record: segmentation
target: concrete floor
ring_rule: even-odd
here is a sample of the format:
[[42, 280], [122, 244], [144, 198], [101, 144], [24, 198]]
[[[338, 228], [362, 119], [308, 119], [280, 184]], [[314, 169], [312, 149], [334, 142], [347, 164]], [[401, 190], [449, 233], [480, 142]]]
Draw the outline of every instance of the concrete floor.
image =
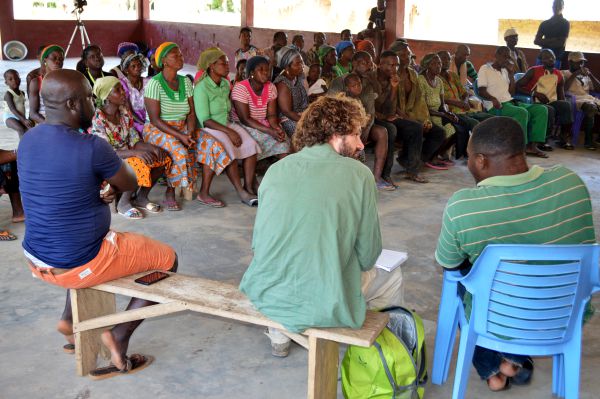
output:
[[[64, 290], [33, 279], [24, 262], [20, 240], [0, 244], [0, 264], [6, 276], [0, 280], [0, 354], [0, 398], [64, 398], [75, 399], [124, 397], [129, 398], [306, 398], [307, 351], [295, 345], [286, 359], [273, 358], [261, 328], [193, 314], [180, 314], [146, 321], [133, 336], [129, 350], [156, 356], [155, 364], [138, 374], [95, 382], [75, 374], [74, 356], [62, 353], [64, 339], [53, 329], [64, 305]], [[431, 183], [427, 185], [413, 184], [396, 177], [401, 187], [396, 192], [381, 192], [379, 206], [384, 248], [408, 251], [410, 259], [403, 265], [405, 306], [417, 310], [426, 321], [429, 356], [431, 360], [441, 283], [441, 270], [433, 258], [444, 205], [451, 194], [460, 188], [472, 186], [473, 181], [463, 163], [447, 171], [425, 172]], [[229, 205], [223, 209], [208, 209], [192, 201], [183, 203], [183, 212], [153, 214], [140, 221], [128, 221], [117, 215], [113, 216], [113, 229], [139, 232], [173, 245], [180, 257], [180, 272], [228, 282], [239, 282], [252, 257], [251, 241], [255, 210], [241, 204], [224, 176], [214, 182], [213, 193]], [[556, 149], [547, 160], [530, 159], [530, 163], [545, 166], [561, 163], [577, 171], [587, 184], [593, 199], [596, 226], [600, 220], [600, 152], [589, 152], [579, 147], [574, 153]], [[551, 398], [551, 363], [549, 359], [538, 359], [533, 383], [528, 387], [514, 387], [507, 392], [492, 394], [472, 371], [467, 397], [481, 399], [526, 396], [530, 399]], [[585, 328], [581, 377], [581, 399], [600, 398], [600, 381], [596, 377], [600, 364], [600, 335], [600, 317], [596, 316]], [[10, 203], [4, 195], [0, 200], [0, 229], [8, 228], [20, 238], [24, 236], [24, 224], [10, 224]], [[427, 385], [426, 398], [451, 398], [453, 370], [449, 382], [443, 387]], [[0, 149], [17, 148], [17, 134], [0, 125]], [[21, 72], [23, 81], [27, 72], [35, 67], [35, 62], [0, 62], [0, 72], [13, 67]], [[162, 201], [164, 187], [156, 187], [150, 195], [153, 200]], [[76, 60], [68, 59], [65, 66], [74, 67]], [[115, 59], [107, 59], [106, 66], [116, 65]], [[600, 296], [593, 302], [600, 309]], [[126, 299], [122, 298], [117, 305], [124, 306]], [[187, 66], [186, 71], [194, 71], [193, 66]], [[0, 84], [0, 94], [6, 89]]]

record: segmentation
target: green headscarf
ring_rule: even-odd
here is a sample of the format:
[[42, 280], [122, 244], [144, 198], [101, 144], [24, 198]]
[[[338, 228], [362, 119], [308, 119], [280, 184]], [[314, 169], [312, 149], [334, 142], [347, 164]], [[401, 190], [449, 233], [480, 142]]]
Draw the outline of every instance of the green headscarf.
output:
[[220, 58], [225, 55], [226, 55], [220, 48], [216, 47], [212, 47], [203, 51], [200, 55], [199, 59], [197, 63], [198, 70], [207, 70], [210, 65], [214, 63]]
[[119, 79], [115, 77], [110, 76], [100, 78], [95, 81], [93, 89], [93, 93], [96, 98], [96, 103], [97, 107], [102, 106], [104, 102], [107, 98], [115, 86], [120, 83]]
[[327, 45], [323, 45], [319, 48], [318, 52], [320, 64], [323, 65], [324, 60], [327, 55], [330, 51], [334, 51], [335, 53], [335, 49], [333, 46]]
[[159, 68], [163, 68], [163, 60], [166, 55], [173, 49], [177, 47], [179, 47], [176, 43], [170, 42], [163, 42], [157, 49], [154, 56], [155, 58], [156, 63]]
[[57, 51], [62, 52], [60, 53], [64, 54], [64, 50], [61, 46], [54, 44], [46, 46], [41, 52], [40, 55], [40, 61], [43, 62], [43, 60], [47, 58], [52, 52]]

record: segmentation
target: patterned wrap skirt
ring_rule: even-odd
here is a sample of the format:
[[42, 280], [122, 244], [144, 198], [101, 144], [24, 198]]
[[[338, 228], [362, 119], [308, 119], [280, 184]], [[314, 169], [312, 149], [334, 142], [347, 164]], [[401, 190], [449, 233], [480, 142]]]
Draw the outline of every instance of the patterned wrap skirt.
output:
[[281, 142], [270, 135], [253, 128], [238, 123], [237, 124], [245, 129], [256, 142], [259, 146], [261, 151], [257, 156], [258, 161], [275, 155], [290, 153], [291, 142], [287, 136], [285, 141]]
[[[169, 134], [165, 133], [149, 122], [146, 122], [143, 132], [143, 137], [145, 142], [162, 148], [169, 153], [172, 162], [169, 170], [167, 170], [167, 181], [170, 187], [179, 187], [195, 189], [197, 178], [197, 170], [193, 165], [197, 162], [207, 166], [218, 175], [232, 162], [222, 144], [214, 138], [198, 129], [190, 134], [195, 143], [187, 148], [176, 138]], [[164, 121], [169, 125], [183, 134], [189, 135], [185, 120], [179, 121]]]
[[131, 157], [126, 159], [126, 161], [133, 169], [136, 175], [138, 186], [143, 187], [152, 187], [151, 170], [155, 168], [162, 167], [168, 172], [171, 168], [171, 159], [167, 157], [164, 161], [157, 161], [149, 165], [139, 158], [135, 157]]

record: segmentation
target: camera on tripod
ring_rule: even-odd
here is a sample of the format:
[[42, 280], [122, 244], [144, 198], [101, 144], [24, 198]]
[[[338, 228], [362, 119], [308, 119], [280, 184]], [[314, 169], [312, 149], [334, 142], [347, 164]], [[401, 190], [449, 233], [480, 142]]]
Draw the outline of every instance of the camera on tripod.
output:
[[75, 10], [79, 11], [80, 13], [83, 12], [83, 8], [86, 6], [87, 6], [87, 0], [74, 0], [74, 4]]

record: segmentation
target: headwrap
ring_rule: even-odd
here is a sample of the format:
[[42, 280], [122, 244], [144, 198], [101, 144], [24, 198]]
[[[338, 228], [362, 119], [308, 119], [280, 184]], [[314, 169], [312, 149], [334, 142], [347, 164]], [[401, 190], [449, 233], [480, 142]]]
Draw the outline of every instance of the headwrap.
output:
[[226, 55], [220, 48], [216, 47], [212, 47], [205, 50], [201, 53], [197, 63], [198, 70], [207, 70], [209, 67], [211, 65], [221, 58], [222, 56]]
[[328, 45], [323, 45], [318, 49], [319, 60], [322, 66], [325, 58], [330, 51], [334, 51], [335, 53], [336, 49], [332, 46]]
[[360, 40], [355, 43], [356, 49], [358, 51], [363, 51], [368, 53], [373, 57], [375, 57], [375, 49], [374, 45], [371, 41], [364, 39], [366, 40]]
[[40, 62], [44, 62], [42, 61], [47, 58], [52, 52], [57, 51], [58, 51], [64, 54], [64, 50], [61, 46], [54, 44], [46, 46], [41, 52], [40, 55]]
[[437, 53], [427, 53], [422, 59], [420, 65], [421, 72], [424, 74], [432, 60], [437, 56], [438, 56]]
[[284, 69], [292, 63], [295, 58], [299, 56], [301, 57], [300, 53], [296, 50], [290, 47], [284, 46], [277, 53], [277, 63], [279, 68]]
[[401, 50], [406, 49], [404, 48], [408, 47], [408, 43], [403, 39], [396, 39], [388, 49], [389, 50], [394, 52], [397, 53]]
[[117, 54], [119, 58], [122, 58], [125, 53], [129, 51], [133, 51], [136, 53], [140, 52], [139, 51], [139, 47], [134, 43], [130, 42], [123, 42], [118, 44]]
[[246, 77], [250, 77], [251, 73], [260, 65], [264, 63], [268, 65], [269, 61], [266, 57], [262, 56], [254, 56], [247, 61], [246, 68]]
[[342, 41], [338, 43], [337, 43], [335, 47], [336, 53], [338, 57], [340, 57], [342, 52], [347, 48], [350, 47], [354, 48], [354, 44], [350, 41]]
[[143, 54], [139, 53], [135, 53], [129, 55], [122, 60], [121, 65], [121, 71], [125, 71], [131, 63], [133, 61], [137, 59], [142, 63], [142, 69], [146, 69], [148, 65], [148, 62], [146, 58]]
[[179, 47], [176, 43], [172, 42], [164, 42], [157, 48], [154, 56], [155, 58], [156, 63], [159, 68], [163, 68], [163, 60], [166, 55], [173, 49], [177, 47], [178, 48]]
[[97, 108], [101, 106], [109, 95], [115, 86], [120, 83], [119, 79], [113, 76], [109, 76], [105, 77], [99, 78], [95, 81], [93, 89], [93, 93], [96, 97], [96, 102]]

